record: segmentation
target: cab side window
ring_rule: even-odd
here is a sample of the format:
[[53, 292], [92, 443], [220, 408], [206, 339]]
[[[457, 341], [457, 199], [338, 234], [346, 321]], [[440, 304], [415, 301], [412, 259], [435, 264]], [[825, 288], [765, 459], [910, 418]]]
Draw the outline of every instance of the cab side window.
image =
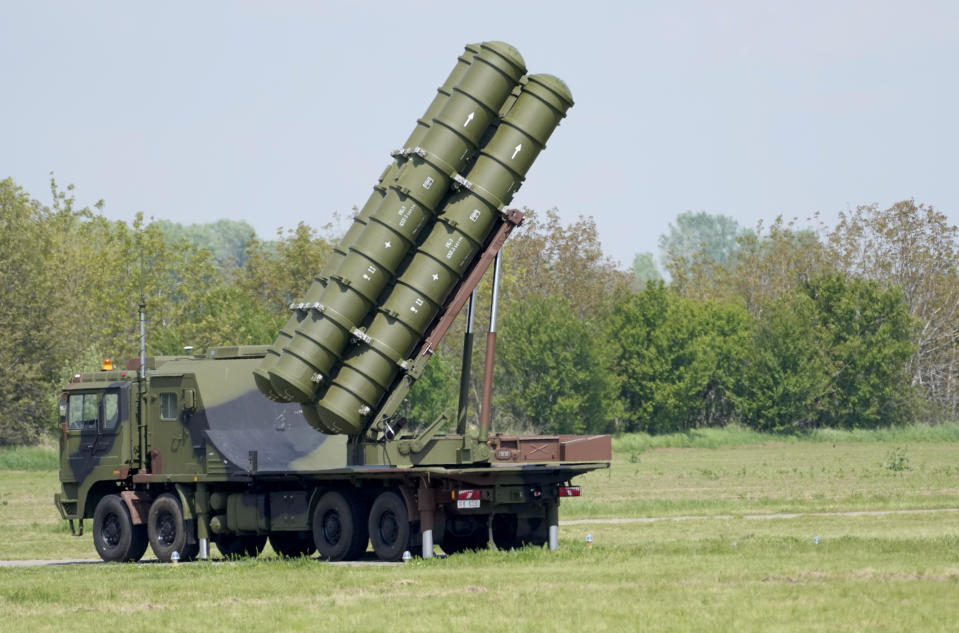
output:
[[95, 429], [97, 421], [99, 417], [99, 399], [97, 394], [88, 393], [86, 394], [72, 394], [69, 396], [68, 409], [68, 429], [72, 430]]
[[160, 401], [160, 418], [163, 420], [176, 420], [178, 417], [178, 408], [177, 395], [174, 393], [161, 393], [159, 397]]
[[119, 393], [112, 392], [104, 394], [103, 403], [103, 431], [111, 431], [115, 430], [119, 421]]

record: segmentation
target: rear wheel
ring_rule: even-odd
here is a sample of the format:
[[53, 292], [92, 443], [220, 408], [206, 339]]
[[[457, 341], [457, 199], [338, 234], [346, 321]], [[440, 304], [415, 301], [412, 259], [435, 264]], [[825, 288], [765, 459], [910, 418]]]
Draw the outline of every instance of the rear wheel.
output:
[[386, 561], [396, 561], [400, 560], [404, 551], [411, 549], [410, 542], [410, 537], [413, 530], [410, 522], [406, 503], [398, 493], [390, 490], [381, 493], [374, 502], [371, 509], [369, 519], [369, 534], [373, 549], [379, 559]]
[[271, 534], [269, 538], [271, 546], [278, 556], [290, 558], [295, 558], [303, 556], [311, 556], [316, 550], [312, 532], [279, 532]]
[[150, 507], [147, 524], [147, 532], [151, 548], [158, 559], [163, 562], [169, 562], [172, 558], [173, 553], [177, 551], [180, 561], [187, 561], [195, 559], [198, 553], [198, 543], [189, 543], [186, 526], [179, 500], [173, 494], [165, 493], [155, 499]]
[[225, 534], [216, 534], [213, 539], [214, 543], [225, 558], [255, 557], [262, 551], [265, 546], [267, 538], [265, 535], [247, 535]]
[[488, 531], [486, 524], [485, 517], [477, 515], [448, 515], [442, 545], [443, 551], [448, 554], [454, 554], [470, 550], [486, 549], [488, 544]]
[[93, 536], [96, 549], [102, 560], [110, 562], [121, 562], [136, 561], [141, 558], [147, 547], [147, 535], [144, 525], [133, 525], [128, 508], [119, 495], [107, 495], [98, 502], [94, 514]]
[[365, 552], [369, 538], [366, 526], [364, 507], [359, 498], [351, 494], [338, 491], [329, 491], [324, 494], [317, 503], [313, 518], [313, 539], [321, 558], [332, 561], [356, 560]]
[[522, 544], [534, 547], [542, 547], [548, 542], [548, 525], [545, 518], [534, 518], [519, 519]]
[[538, 517], [526, 517], [520, 518], [513, 514], [498, 514], [493, 517], [493, 540], [498, 549], [510, 550], [526, 546], [542, 547], [547, 541], [548, 531], [545, 519]]

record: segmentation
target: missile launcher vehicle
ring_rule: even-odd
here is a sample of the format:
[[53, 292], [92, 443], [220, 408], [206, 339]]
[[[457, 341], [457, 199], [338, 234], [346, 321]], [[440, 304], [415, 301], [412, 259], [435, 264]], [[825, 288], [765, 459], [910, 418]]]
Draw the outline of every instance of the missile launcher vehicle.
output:
[[[574, 101], [564, 83], [552, 75], [527, 75], [521, 55], [506, 43], [468, 45], [427, 110], [383, 174], [352, 225], [270, 346], [218, 347], [199, 355], [146, 356], [141, 301], [141, 355], [122, 368], [77, 374], [61, 394], [60, 490], [54, 502], [74, 534], [83, 535], [84, 519], [91, 519], [95, 549], [107, 561], [138, 561], [149, 546], [160, 561], [209, 558], [211, 541], [223, 556], [255, 556], [269, 543], [278, 556], [313, 555], [332, 561], [359, 559], [369, 550], [383, 561], [400, 560], [406, 552], [430, 558], [438, 545], [447, 554], [480, 547], [557, 546], [560, 498], [580, 495], [574, 476], [610, 465], [610, 436], [513, 436], [490, 433], [490, 399], [500, 250], [511, 231], [522, 223], [522, 212], [507, 208], [535, 158]], [[466, 429], [466, 388], [461, 388], [460, 409], [409, 432], [396, 411], [458, 314], [470, 302], [462, 384], [467, 385], [472, 345], [472, 297], [478, 282], [494, 266], [494, 300], [489, 332], [480, 423], [475, 435]], [[441, 430], [455, 421], [455, 433]]]

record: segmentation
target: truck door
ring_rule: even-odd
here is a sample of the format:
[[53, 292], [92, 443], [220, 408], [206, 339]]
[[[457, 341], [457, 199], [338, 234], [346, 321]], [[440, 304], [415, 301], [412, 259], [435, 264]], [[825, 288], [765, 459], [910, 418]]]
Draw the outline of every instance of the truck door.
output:
[[66, 396], [64, 449], [61, 454], [61, 481], [82, 481], [95, 470], [103, 470], [108, 479], [112, 472], [128, 460], [128, 441], [124, 440], [128, 424], [122, 424], [128, 417], [129, 409], [127, 395], [128, 389], [116, 387], [97, 391], [71, 391]]

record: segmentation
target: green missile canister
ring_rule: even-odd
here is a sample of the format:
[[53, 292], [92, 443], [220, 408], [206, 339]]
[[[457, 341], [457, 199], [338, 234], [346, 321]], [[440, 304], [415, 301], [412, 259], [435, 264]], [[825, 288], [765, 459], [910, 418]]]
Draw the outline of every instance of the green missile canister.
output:
[[408, 158], [398, 169], [381, 204], [376, 209], [321, 293], [268, 373], [274, 395], [285, 401], [309, 402], [339, 362], [342, 351], [368, 316], [378, 305], [379, 295], [394, 278], [399, 267], [422, 233], [432, 226], [436, 212], [450, 185], [477, 150], [478, 143], [525, 71], [522, 58], [515, 49], [503, 42], [483, 43], [473, 61], [436, 116], [419, 146], [410, 150]]
[[439, 218], [402, 272], [366, 331], [354, 333], [362, 343], [348, 353], [326, 392], [317, 402], [316, 415], [327, 432], [353, 434], [361, 432], [368, 417], [414, 351], [450, 293], [466, 274], [500, 219], [502, 209], [512, 198], [536, 157], [573, 102], [569, 89], [561, 80], [550, 75], [530, 75], [526, 85], [465, 178], [458, 181], [460, 189], [450, 195]]
[[335, 248], [321, 271], [315, 276], [313, 282], [302, 300], [289, 306], [294, 313], [280, 331], [277, 339], [254, 373], [256, 384], [263, 394], [275, 400], [281, 400], [270, 383], [269, 372], [280, 358], [283, 348], [293, 339], [296, 329], [311, 308], [319, 299], [331, 275], [335, 273], [368, 222], [370, 217], [386, 197], [388, 184], [394, 181], [397, 172], [407, 160], [412, 150], [421, 143], [435, 116], [439, 114], [456, 84], [460, 82], [476, 54], [480, 51], [480, 44], [469, 44], [444, 83], [437, 90], [437, 94], [400, 150], [392, 152], [394, 160], [382, 173], [369, 198], [357, 214], [351, 227]]

